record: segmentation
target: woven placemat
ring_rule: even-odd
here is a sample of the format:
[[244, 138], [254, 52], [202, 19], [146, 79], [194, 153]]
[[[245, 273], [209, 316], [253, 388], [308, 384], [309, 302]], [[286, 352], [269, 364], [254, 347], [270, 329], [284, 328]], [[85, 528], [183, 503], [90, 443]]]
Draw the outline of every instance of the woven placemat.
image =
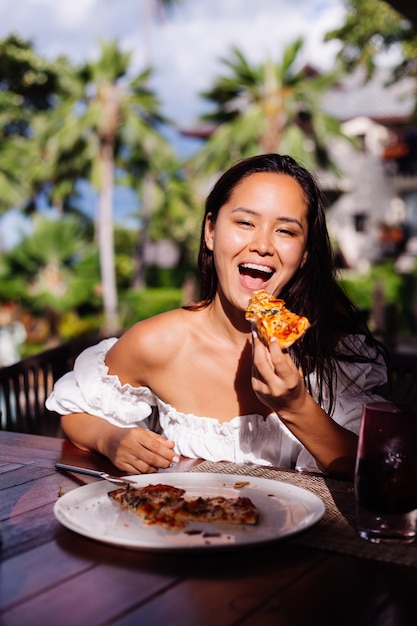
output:
[[325, 513], [319, 522], [312, 527], [286, 540], [295, 544], [325, 550], [381, 561], [389, 562], [417, 567], [417, 543], [404, 545], [380, 544], [374, 544], [361, 539], [357, 534], [355, 529], [356, 521], [354, 491], [353, 484], [350, 482], [319, 476], [275, 470], [257, 466], [228, 463], [215, 463], [207, 461], [188, 471], [194, 472], [201, 472], [246, 475], [280, 481], [310, 490], [322, 499], [325, 505]]

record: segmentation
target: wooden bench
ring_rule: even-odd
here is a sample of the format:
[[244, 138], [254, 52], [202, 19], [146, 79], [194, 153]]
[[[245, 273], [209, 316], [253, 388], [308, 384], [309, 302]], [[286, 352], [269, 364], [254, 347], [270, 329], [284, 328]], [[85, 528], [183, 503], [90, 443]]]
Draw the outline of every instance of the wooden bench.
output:
[[26, 358], [12, 365], [0, 369], [0, 430], [28, 433], [52, 436], [62, 436], [59, 416], [55, 413], [47, 410], [44, 403], [51, 392], [55, 381], [64, 374], [72, 369], [75, 359], [82, 350], [99, 341], [100, 337], [94, 336], [76, 338], [58, 346]]

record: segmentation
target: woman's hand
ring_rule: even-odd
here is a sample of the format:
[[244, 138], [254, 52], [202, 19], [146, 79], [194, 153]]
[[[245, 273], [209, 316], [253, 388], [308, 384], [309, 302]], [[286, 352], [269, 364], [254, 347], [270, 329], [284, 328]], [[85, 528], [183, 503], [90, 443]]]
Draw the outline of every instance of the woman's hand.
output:
[[92, 450], [100, 453], [107, 457], [117, 468], [130, 474], [135, 473], [155, 473], [159, 469], [167, 469], [171, 464], [180, 461], [173, 449], [175, 444], [159, 434], [141, 427], [123, 428], [114, 425], [99, 417], [85, 413], [62, 415], [61, 422], [64, 432], [72, 442], [80, 448], [86, 450]]
[[255, 330], [253, 336], [253, 353], [252, 388], [260, 400], [278, 414], [281, 409], [298, 411], [303, 404], [307, 393], [302, 375], [288, 353], [281, 350], [278, 340], [272, 340], [268, 349], [260, 339]]
[[138, 427], [132, 428], [116, 428], [111, 437], [106, 440], [105, 447], [106, 451], [105, 454], [112, 462], [118, 468], [129, 473], [155, 473], [160, 468], [166, 469], [170, 464], [180, 461], [173, 450], [175, 443], [152, 431]]

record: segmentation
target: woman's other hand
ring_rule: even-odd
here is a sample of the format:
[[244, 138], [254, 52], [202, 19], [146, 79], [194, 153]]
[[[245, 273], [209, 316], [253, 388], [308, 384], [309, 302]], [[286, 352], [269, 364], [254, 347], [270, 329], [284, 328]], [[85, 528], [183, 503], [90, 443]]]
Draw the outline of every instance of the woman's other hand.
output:
[[161, 469], [167, 469], [171, 464], [180, 461], [173, 449], [175, 444], [164, 437], [152, 431], [138, 427], [132, 428], [117, 428], [108, 440], [106, 444], [106, 454], [113, 464], [121, 470], [131, 473], [154, 473]]
[[179, 459], [174, 450], [174, 441], [168, 441], [164, 436], [140, 427], [124, 428], [114, 425], [99, 417], [84, 413], [63, 415], [60, 422], [65, 433], [72, 442], [80, 448], [86, 450], [92, 450], [104, 455], [119, 469], [130, 474], [135, 473], [154, 473], [161, 469], [167, 469], [172, 463], [177, 463]]

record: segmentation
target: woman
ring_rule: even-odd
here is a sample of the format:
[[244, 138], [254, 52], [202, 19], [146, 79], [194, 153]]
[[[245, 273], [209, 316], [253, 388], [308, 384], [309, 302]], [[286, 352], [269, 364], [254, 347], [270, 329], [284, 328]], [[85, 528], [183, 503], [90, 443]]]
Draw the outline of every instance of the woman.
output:
[[[351, 478], [353, 474], [362, 404], [376, 398], [374, 389], [386, 382], [386, 368], [383, 351], [364, 324], [360, 314], [338, 286], [320, 191], [311, 174], [289, 157], [269, 153], [237, 162], [220, 177], [207, 199], [202, 227], [199, 260], [201, 295], [200, 302], [137, 323], [119, 339], [107, 339], [81, 354], [73, 370], [57, 382], [46, 407], [61, 414], [64, 432], [80, 448], [98, 451], [108, 457], [118, 468], [129, 473], [154, 472], [178, 461], [178, 455], [297, 468]], [[244, 315], [252, 291], [262, 288], [283, 299], [291, 311], [308, 317], [312, 328], [286, 352], [274, 341], [268, 349], [252, 331]], [[157, 407], [162, 435], [154, 431], [152, 407]]]

